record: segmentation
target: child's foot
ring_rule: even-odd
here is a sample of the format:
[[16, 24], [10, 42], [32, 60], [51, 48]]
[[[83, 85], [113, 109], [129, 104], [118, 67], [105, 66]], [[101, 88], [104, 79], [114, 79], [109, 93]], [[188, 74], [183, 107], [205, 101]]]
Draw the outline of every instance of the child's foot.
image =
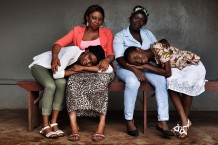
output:
[[181, 139], [185, 139], [187, 136], [189, 128], [192, 124], [190, 120], [188, 118], [187, 120], [187, 124], [185, 126], [181, 126], [181, 128], [179, 132], [178, 138]]
[[57, 136], [59, 137], [63, 137], [65, 135], [63, 131], [59, 129], [58, 124], [57, 123], [54, 123], [50, 124], [50, 126], [52, 130], [52, 131], [56, 132]]

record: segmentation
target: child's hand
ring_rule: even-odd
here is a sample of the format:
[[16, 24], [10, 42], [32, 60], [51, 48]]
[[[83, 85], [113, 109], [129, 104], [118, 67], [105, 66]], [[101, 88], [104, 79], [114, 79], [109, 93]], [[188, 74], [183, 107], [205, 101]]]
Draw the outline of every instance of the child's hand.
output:
[[140, 69], [144, 69], [144, 65], [140, 65], [140, 66], [127, 63], [128, 66], [130, 66]]

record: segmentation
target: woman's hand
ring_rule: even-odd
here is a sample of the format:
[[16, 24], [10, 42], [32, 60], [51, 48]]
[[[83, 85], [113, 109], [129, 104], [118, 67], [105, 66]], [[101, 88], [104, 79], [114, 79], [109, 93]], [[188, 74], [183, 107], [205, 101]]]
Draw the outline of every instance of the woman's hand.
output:
[[51, 66], [52, 71], [54, 74], [57, 70], [58, 72], [58, 66], [62, 66], [61, 65], [60, 61], [58, 57], [52, 57]]
[[100, 61], [99, 66], [99, 70], [106, 71], [108, 69], [109, 65], [109, 63], [104, 59]]

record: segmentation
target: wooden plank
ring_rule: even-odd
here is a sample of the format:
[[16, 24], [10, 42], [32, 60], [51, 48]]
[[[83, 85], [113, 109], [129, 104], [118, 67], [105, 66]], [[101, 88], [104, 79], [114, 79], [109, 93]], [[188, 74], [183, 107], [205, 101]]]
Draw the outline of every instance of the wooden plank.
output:
[[205, 89], [206, 91], [210, 91], [214, 92], [218, 91], [218, 81], [207, 81], [205, 85]]
[[34, 81], [20, 81], [15, 84], [17, 85], [28, 91], [43, 91], [43, 88], [38, 82]]

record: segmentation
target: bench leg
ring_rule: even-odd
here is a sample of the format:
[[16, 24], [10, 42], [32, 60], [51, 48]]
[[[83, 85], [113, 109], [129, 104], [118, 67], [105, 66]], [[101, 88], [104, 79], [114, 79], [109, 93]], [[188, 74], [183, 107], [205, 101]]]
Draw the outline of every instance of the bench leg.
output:
[[143, 114], [144, 112], [143, 116], [144, 116], [143, 122], [144, 124], [143, 123], [144, 132], [142, 133], [146, 134], [147, 130], [147, 102], [146, 91], [143, 91]]
[[39, 97], [39, 93], [38, 91], [34, 92], [36, 91], [31, 91], [33, 92], [29, 92], [28, 97], [28, 129], [30, 133], [34, 128], [35, 127], [39, 125], [39, 112], [40, 114], [39, 107], [39, 103], [40, 102], [36, 101], [40, 96]]

